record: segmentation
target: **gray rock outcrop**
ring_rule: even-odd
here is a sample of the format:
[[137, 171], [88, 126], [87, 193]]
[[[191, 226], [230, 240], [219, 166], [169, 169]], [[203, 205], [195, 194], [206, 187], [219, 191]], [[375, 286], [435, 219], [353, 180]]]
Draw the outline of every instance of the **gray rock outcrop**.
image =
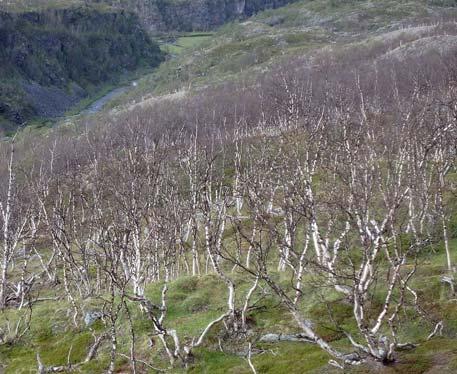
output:
[[112, 6], [116, 6], [135, 11], [139, 16], [145, 28], [151, 32], [180, 31], [206, 31], [211, 30], [225, 23], [236, 19], [248, 17], [262, 10], [276, 8], [289, 4], [298, 0], [181, 0], [177, 1], [173, 0], [152, 0], [148, 1], [140, 0], [107, 0]]

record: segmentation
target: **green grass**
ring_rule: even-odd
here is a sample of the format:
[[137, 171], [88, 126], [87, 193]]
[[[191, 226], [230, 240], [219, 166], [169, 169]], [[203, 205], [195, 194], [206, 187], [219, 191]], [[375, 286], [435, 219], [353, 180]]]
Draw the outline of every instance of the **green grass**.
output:
[[[434, 320], [445, 320], [444, 336], [428, 341], [424, 339], [433, 328], [433, 324], [417, 318], [414, 314], [407, 312], [402, 320], [399, 335], [400, 341], [419, 343], [419, 347], [411, 351], [398, 352], [396, 364], [376, 369], [383, 373], [422, 373], [441, 364], [443, 373], [452, 372], [457, 366], [457, 310], [455, 302], [449, 299], [449, 293], [439, 280], [441, 274], [445, 273], [445, 256], [442, 244], [423, 250], [419, 258], [420, 267], [412, 285], [418, 292], [421, 305]], [[69, 305], [66, 301], [38, 303], [33, 310], [31, 329], [22, 339], [13, 345], [0, 345], [0, 362], [6, 365], [5, 373], [33, 373], [36, 367], [35, 353], [39, 352], [44, 363], [50, 365], [66, 364], [68, 357], [74, 364], [84, 358], [93, 338], [86, 327], [74, 328], [67, 312]], [[200, 277], [182, 277], [169, 284], [166, 326], [177, 330], [183, 342], [199, 335], [207, 323], [225, 311], [227, 292], [225, 284], [215, 275], [210, 274]], [[299, 307], [315, 323], [316, 331], [341, 350], [350, 350], [348, 343], [341, 332], [336, 331], [330, 316], [348, 331], [357, 336], [352, 314], [352, 306], [331, 289], [324, 288], [318, 294], [313, 286], [319, 279], [306, 275], [304, 291], [307, 296]], [[259, 373], [334, 373], [328, 365], [328, 355], [314, 345], [299, 343], [255, 344], [263, 353], [252, 358]], [[211, 331], [204, 345], [195, 351], [195, 359], [188, 371], [192, 373], [249, 373], [249, 368], [242, 352], [248, 347], [245, 340], [223, 340], [223, 352], [219, 350], [218, 340], [222, 331], [219, 327]], [[259, 300], [258, 308], [249, 315], [252, 331], [251, 342], [267, 332], [298, 332], [297, 325], [271, 292], [263, 293], [259, 288], [252, 300]], [[129, 304], [133, 315], [134, 327], [138, 338], [137, 345], [137, 356], [162, 368], [169, 366], [158, 341], [153, 349], [149, 348], [147, 338], [153, 330], [151, 324], [134, 304]], [[109, 361], [109, 344], [101, 348], [98, 359], [80, 368], [82, 372], [100, 373], [105, 370]], [[126, 317], [124, 312], [118, 322], [119, 338], [119, 352], [128, 354], [130, 344]], [[229, 273], [236, 284], [238, 305], [242, 303], [244, 294], [251, 284], [250, 280], [240, 272]], [[0, 314], [0, 327], [4, 328], [8, 320], [13, 327], [20, 317], [25, 318], [27, 309], [20, 311], [8, 310]], [[162, 283], [147, 285], [146, 294], [153, 303], [160, 303]], [[81, 301], [83, 310], [101, 308], [102, 300], [94, 298]], [[271, 274], [284, 288], [290, 284], [290, 274]], [[348, 373], [371, 373], [374, 369], [369, 365], [347, 369]], [[457, 239], [452, 239], [451, 244], [453, 260], [457, 260]], [[99, 321], [93, 328], [100, 334], [106, 327]], [[375, 295], [374, 302], [386, 292], [381, 287]], [[118, 367], [127, 367], [125, 359], [119, 358]], [[173, 372], [180, 373], [185, 371], [177, 367]], [[228, 242], [233, 238], [229, 236], [224, 239]]]
[[166, 41], [161, 44], [161, 49], [166, 53], [173, 56], [177, 56], [199, 47], [203, 44], [207, 43], [213, 38], [213, 33], [191, 32], [193, 33], [188, 33], [182, 34], [177, 37], [172, 36], [167, 39], [173, 39], [170, 41]]
[[[34, 372], [37, 366], [36, 357], [36, 353], [39, 353], [44, 363], [50, 365], [66, 365], [68, 358], [72, 364], [81, 361], [87, 353], [87, 350], [92, 340], [91, 334], [86, 330], [75, 330], [70, 324], [69, 318], [66, 314], [67, 303], [63, 302], [56, 303], [52, 302], [44, 302], [35, 306], [33, 310], [30, 329], [23, 338], [13, 346], [5, 345], [0, 346], [0, 362], [6, 365], [5, 373], [23, 373]], [[21, 311], [8, 311], [0, 314], [0, 325], [5, 328], [7, 320], [14, 329], [20, 317], [22, 317], [21, 331], [24, 327], [28, 312], [28, 308]]]
[[40, 9], [55, 8], [66, 7], [76, 5], [80, 5], [84, 4], [84, 0], [10, 0], [2, 3], [1, 2], [0, 9], [5, 9], [9, 11], [30, 11]]
[[[62, 365], [67, 363], [68, 356], [71, 363], [81, 362], [93, 340], [89, 329], [83, 327], [75, 329], [67, 312], [69, 304], [64, 301], [38, 303], [33, 309], [31, 329], [21, 340], [12, 345], [0, 345], [0, 362], [6, 365], [5, 373], [30, 373], [36, 369], [35, 353], [39, 352], [44, 363], [48, 365]], [[398, 353], [398, 363], [390, 367], [383, 367], [381, 373], [422, 373], [428, 369], [433, 368], [439, 358], [444, 359], [444, 367], [450, 370], [457, 365], [454, 357], [457, 352], [457, 330], [455, 324], [457, 317], [455, 305], [445, 296], [436, 299], [436, 287], [440, 288], [439, 275], [443, 273], [444, 259], [442, 249], [438, 248], [435, 252], [424, 253], [421, 258], [423, 262], [415, 287], [420, 288], [421, 301], [426, 308], [430, 308], [446, 320], [445, 336], [424, 341], [424, 335], [433, 327], [414, 317], [403, 323], [399, 336], [402, 341], [420, 342], [418, 349]], [[212, 274], [200, 277], [182, 277], [169, 284], [166, 327], [175, 328], [184, 342], [199, 335], [206, 324], [225, 311], [227, 291], [225, 284], [216, 276]], [[283, 343], [274, 344], [257, 344], [256, 348], [261, 349], [263, 353], [253, 356], [253, 362], [259, 373], [334, 373], [327, 364], [329, 358], [327, 354], [314, 345], [302, 343]], [[195, 360], [187, 372], [194, 373], [249, 373], [249, 368], [242, 352], [247, 349], [247, 342], [234, 340], [223, 341], [223, 352], [220, 351], [217, 339], [221, 331], [219, 327], [209, 333], [205, 344], [195, 351]], [[337, 347], [348, 350], [348, 343], [340, 333], [335, 331], [328, 317], [329, 310], [333, 314], [332, 318], [351, 332], [355, 332], [354, 323], [351, 317], [351, 306], [330, 289], [320, 295], [305, 298], [300, 307], [315, 323], [316, 330]], [[297, 328], [287, 311], [280, 306], [275, 296], [270, 293], [264, 294], [259, 290], [252, 299], [259, 299], [258, 308], [250, 314], [253, 341], [263, 334], [269, 332], [298, 332]], [[156, 366], [164, 368], [168, 365], [158, 342], [153, 349], [149, 348], [146, 337], [153, 331], [151, 324], [134, 304], [130, 304], [137, 338], [137, 356], [152, 363]], [[81, 372], [102, 373], [109, 362], [109, 344], [101, 347], [98, 359], [81, 367]], [[119, 352], [128, 354], [130, 344], [125, 313], [122, 313], [118, 322], [119, 339]], [[230, 275], [237, 285], [238, 304], [242, 302], [244, 294], [252, 282], [241, 274], [236, 272]], [[20, 311], [8, 310], [0, 314], [0, 327], [4, 327], [8, 320], [13, 327], [20, 317], [25, 318], [27, 309]], [[154, 303], [160, 303], [162, 284], [152, 284], [147, 287], [146, 295]], [[101, 308], [101, 299], [89, 299], [82, 302], [83, 310]], [[347, 371], [355, 373], [370, 373], [369, 366], [361, 366]], [[94, 327], [98, 334], [106, 328], [102, 322], [97, 322]], [[290, 278], [286, 275], [277, 275], [278, 280], [285, 285]], [[306, 282], [310, 295], [314, 280], [310, 277]], [[119, 358], [118, 367], [124, 367], [128, 370], [125, 359]], [[177, 367], [173, 372], [180, 373], [185, 371]], [[452, 248], [457, 248], [457, 241], [453, 239]]]
[[[265, 352], [253, 358], [253, 363], [259, 373], [283, 374], [284, 373], [299, 374], [311, 372], [326, 365], [329, 358], [327, 354], [315, 346], [301, 343], [282, 343], [274, 345], [263, 344], [261, 347]], [[196, 361], [199, 363], [190, 369], [188, 373], [218, 373], [247, 374], [251, 373], [250, 369], [246, 360], [242, 357], [230, 356], [216, 351], [198, 350], [195, 355]]]
[[83, 6], [87, 4], [85, 3], [90, 3], [91, 6], [96, 8], [100, 11], [108, 11], [113, 8], [106, 3], [97, 1], [73, 0], [9, 0], [7, 1], [0, 2], [0, 10], [11, 12], [23, 12], [38, 11], [50, 9], [59, 9], [77, 6]]

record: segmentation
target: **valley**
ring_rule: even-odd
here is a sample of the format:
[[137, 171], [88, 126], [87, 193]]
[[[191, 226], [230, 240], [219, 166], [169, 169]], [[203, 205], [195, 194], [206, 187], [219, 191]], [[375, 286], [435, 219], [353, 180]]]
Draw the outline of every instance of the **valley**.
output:
[[0, 123], [3, 131], [0, 146], [0, 373], [180, 373], [449, 374], [457, 371], [457, 4], [452, 0], [300, 0], [296, 1], [154, 0], [11, 0], [0, 4]]
[[[230, 20], [248, 16], [262, 9], [284, 5], [287, 0], [235, 2], [222, 0], [218, 2], [203, 0], [197, 3], [157, 0], [149, 2], [130, 0], [121, 1], [95, 0], [88, 1], [72, 0], [50, 1], [11, 0], [0, 3], [0, 31], [2, 75], [0, 93], [2, 100], [0, 111], [0, 126], [3, 132], [13, 131], [16, 127], [55, 119], [96, 96], [102, 86], [117, 84], [121, 75], [146, 67], [156, 67], [163, 58], [150, 39], [173, 37], [177, 33], [210, 30]], [[114, 37], [113, 32], [126, 40], [117, 39], [115, 48], [105, 37]], [[95, 64], [103, 64], [109, 60], [111, 64], [104, 66]], [[97, 28], [101, 23], [104, 28]], [[76, 58], [76, 65], [71, 65]]]
[[118, 79], [123, 74], [140, 68], [157, 66], [163, 58], [158, 46], [152, 42], [145, 32], [138, 27], [138, 21], [135, 15], [116, 11], [87, 8], [59, 8], [40, 11], [33, 11], [22, 13], [0, 13], [1, 76], [0, 85], [1, 106], [0, 111], [2, 130], [7, 131], [34, 119], [49, 119], [61, 116], [68, 110], [84, 98], [94, 93], [103, 85]]

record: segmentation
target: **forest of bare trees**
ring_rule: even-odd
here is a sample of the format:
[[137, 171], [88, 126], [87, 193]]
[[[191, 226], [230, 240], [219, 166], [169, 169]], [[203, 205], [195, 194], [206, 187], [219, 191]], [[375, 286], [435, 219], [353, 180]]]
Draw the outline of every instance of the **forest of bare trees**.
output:
[[[115, 120], [83, 129], [59, 128], [37, 139], [25, 134], [0, 145], [0, 245], [1, 251], [0, 308], [30, 309], [47, 298], [42, 291], [50, 287], [58, 290], [57, 299], [68, 300], [70, 321], [77, 327], [85, 319], [80, 300], [94, 296], [103, 300], [104, 332], [96, 332], [85, 362], [95, 359], [101, 346], [111, 351], [108, 372], [115, 373], [119, 330], [129, 330], [131, 349], [127, 358], [132, 372], [156, 365], [137, 357], [135, 347], [137, 335], [129, 316], [130, 326], [119, 326], [119, 316], [138, 308], [150, 322], [149, 334], [165, 353], [170, 366], [185, 367], [193, 362], [193, 353], [213, 331], [221, 329], [250, 348], [247, 359], [253, 372], [249, 318], [257, 289], [269, 290], [289, 313], [305, 344], [316, 344], [329, 355], [331, 364], [341, 368], [371, 360], [383, 363], [394, 362], [398, 349], [414, 349], [416, 342], [403, 340], [399, 330], [406, 318], [422, 319], [424, 340], [440, 333], [447, 320], [433, 318], [421, 302], [421, 292], [412, 285], [421, 265], [420, 254], [441, 241], [447, 254], [443, 279], [449, 289], [449, 297], [455, 297], [455, 267], [451, 254], [452, 220], [455, 210], [455, 167], [457, 128], [457, 59], [454, 51], [444, 54], [433, 53], [406, 61], [369, 59], [356, 64], [350, 54], [334, 58], [324, 53], [312, 61], [294, 60], [271, 71], [255, 87], [229, 84], [175, 101], [160, 102], [151, 107], [119, 115]], [[167, 320], [169, 282], [183, 276], [199, 276], [214, 273], [226, 286], [226, 308], [195, 337], [181, 336]], [[346, 338], [347, 345], [336, 345], [318, 333], [302, 302], [325, 293], [351, 304], [353, 327], [349, 330], [332, 317], [329, 323]], [[7, 333], [11, 342], [27, 334], [30, 322], [26, 317]], [[163, 285], [160, 299], [148, 299], [144, 289], [153, 282]], [[66, 371], [69, 366], [46, 366], [37, 354], [37, 363], [40, 373]], [[239, 274], [251, 283], [247, 290], [238, 288]]]

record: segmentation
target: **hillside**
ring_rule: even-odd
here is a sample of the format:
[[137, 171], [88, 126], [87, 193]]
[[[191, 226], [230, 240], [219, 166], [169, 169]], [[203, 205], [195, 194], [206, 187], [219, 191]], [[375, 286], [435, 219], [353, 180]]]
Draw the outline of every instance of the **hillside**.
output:
[[164, 59], [158, 47], [140, 26], [137, 16], [132, 13], [110, 9], [83, 7], [71, 7], [37, 11], [15, 12], [0, 12], [0, 127], [2, 131], [9, 130], [35, 118], [52, 118], [62, 116], [67, 110], [102, 86], [114, 82], [127, 72], [132, 72], [142, 67], [154, 68]]
[[297, 0], [175, 0], [152, 0], [148, 1], [138, 0], [40, 0], [10, 0], [0, 6], [13, 11], [61, 7], [72, 5], [81, 5], [88, 4], [107, 5], [117, 8], [135, 12], [140, 18], [144, 27], [152, 33], [163, 32], [207, 31], [235, 19], [248, 17], [262, 10], [280, 7]]
[[[457, 237], [457, 10], [454, 1], [344, 0], [306, 0], [242, 17], [211, 31], [200, 25], [155, 35], [166, 60], [94, 115], [87, 113], [65, 117], [54, 128], [26, 128], [0, 144], [0, 373], [180, 373], [449, 374], [457, 371], [457, 309], [456, 305]], [[98, 3], [97, 18], [87, 24], [110, 25], [104, 33], [119, 25], [117, 16], [132, 17], [138, 37], [146, 35], [134, 15]], [[66, 14], [69, 3], [65, 0], [20, 14]], [[94, 80], [107, 69], [98, 59]], [[169, 1], [177, 9], [189, 5], [188, 1]], [[145, 37], [155, 55], [158, 48]]]
[[[145, 2], [140, 0], [124, 0], [118, 5], [127, 9], [134, 9], [140, 16], [145, 27], [151, 32], [175, 32], [208, 31], [229, 21], [241, 18], [245, 18], [265, 9], [280, 7], [297, 0], [198, 0], [194, 1], [184, 0], [157, 0], [149, 2]], [[111, 5], [118, 4], [120, 2], [109, 0]]]
[[230, 20], [246, 17], [265, 8], [275, 8], [290, 2], [285, 0], [249, 1], [203, 0], [198, 2], [157, 0], [150, 2], [127, 0], [121, 1], [97, 0], [85, 1], [75, 0], [39, 1], [16, 0], [0, 2], [0, 45], [2, 52], [0, 61], [2, 65], [0, 87], [0, 129], [7, 132], [25, 124], [38, 123], [58, 117], [79, 104], [88, 102], [101, 92], [105, 92], [106, 88], [129, 79], [127, 72], [156, 67], [163, 58], [146, 32], [165, 35], [194, 30], [210, 30]]
[[[408, 1], [382, 0], [375, 3], [368, 1], [301, 1], [278, 9], [262, 12], [246, 21], [232, 22], [220, 28], [208, 38], [201, 34], [189, 34], [162, 46], [165, 51], [177, 57], [161, 65], [154, 74], [148, 75], [139, 81], [138, 88], [130, 92], [129, 96], [120, 100], [116, 104], [138, 103], [158, 95], [169, 94], [176, 91], [194, 89], [222, 84], [228, 81], [241, 81], [254, 83], [257, 78], [277, 65], [296, 58], [309, 59], [328, 49], [334, 50], [336, 55], [344, 55], [354, 48], [360, 51], [361, 55], [369, 57], [372, 50], [380, 49], [379, 54], [385, 53], [400, 46], [404, 50], [418, 40], [428, 38], [438, 32], [434, 40], [445, 39], [446, 30], [438, 31], [441, 27], [433, 27], [437, 22], [454, 19], [457, 14], [457, 10], [450, 2], [422, 1]], [[456, 43], [448, 40], [441, 45], [445, 48], [452, 48]], [[410, 49], [410, 55], [418, 53], [421, 49], [418, 44]], [[428, 43], [425, 51], [434, 49], [433, 43]], [[185, 53], [181, 53], [179, 45], [186, 45]]]

